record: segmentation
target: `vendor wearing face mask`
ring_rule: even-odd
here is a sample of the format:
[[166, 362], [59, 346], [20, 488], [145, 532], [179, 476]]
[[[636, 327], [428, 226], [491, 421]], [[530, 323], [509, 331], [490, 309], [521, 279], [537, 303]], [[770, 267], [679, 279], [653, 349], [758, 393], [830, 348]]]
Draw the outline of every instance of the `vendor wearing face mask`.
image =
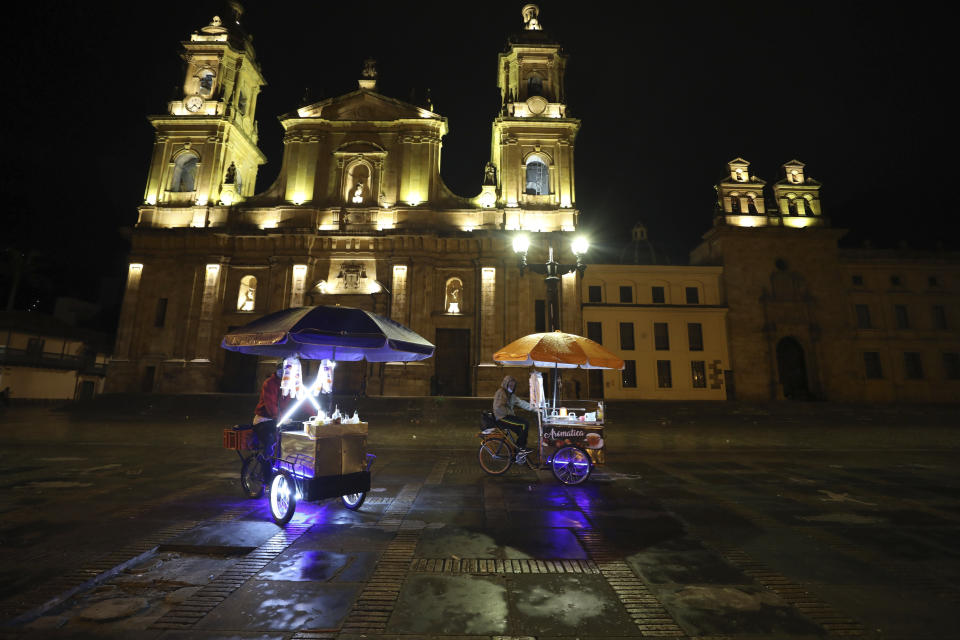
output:
[[526, 447], [529, 427], [528, 421], [513, 414], [515, 405], [527, 411], [533, 411], [532, 405], [520, 398], [514, 393], [517, 383], [516, 379], [509, 375], [503, 378], [501, 386], [496, 392], [493, 399], [493, 412], [499, 428], [511, 431], [517, 435], [517, 443], [522, 451], [531, 451]]

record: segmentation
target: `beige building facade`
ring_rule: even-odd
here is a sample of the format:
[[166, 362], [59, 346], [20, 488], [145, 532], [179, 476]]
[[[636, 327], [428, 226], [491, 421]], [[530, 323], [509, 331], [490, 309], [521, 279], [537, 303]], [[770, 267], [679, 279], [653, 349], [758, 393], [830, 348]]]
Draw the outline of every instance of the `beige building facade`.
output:
[[727, 348], [727, 311], [721, 286], [721, 269], [716, 267], [659, 266], [654, 265], [591, 265], [585, 273], [581, 288], [583, 334], [600, 343], [626, 361], [624, 371], [589, 371], [588, 376], [589, 396], [616, 399], [701, 400], [725, 400], [727, 392], [725, 378], [730, 376], [730, 360]]

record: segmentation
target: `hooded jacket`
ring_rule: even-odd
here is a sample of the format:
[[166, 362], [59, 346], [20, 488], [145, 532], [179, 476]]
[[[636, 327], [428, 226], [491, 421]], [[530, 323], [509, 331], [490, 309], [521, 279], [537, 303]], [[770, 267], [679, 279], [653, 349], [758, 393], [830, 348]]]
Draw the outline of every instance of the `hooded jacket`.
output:
[[513, 407], [516, 405], [525, 410], [532, 411], [533, 409], [532, 405], [520, 398], [515, 394], [508, 391], [508, 387], [511, 382], [516, 383], [516, 379], [509, 375], [503, 378], [501, 386], [496, 392], [493, 399], [493, 412], [496, 419], [500, 420], [509, 415], [514, 415]]

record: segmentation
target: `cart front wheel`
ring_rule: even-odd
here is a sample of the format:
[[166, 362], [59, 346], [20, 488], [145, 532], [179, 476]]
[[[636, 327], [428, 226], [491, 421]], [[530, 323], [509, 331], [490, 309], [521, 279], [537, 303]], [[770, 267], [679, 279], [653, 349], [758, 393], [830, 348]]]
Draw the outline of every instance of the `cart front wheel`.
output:
[[264, 489], [264, 478], [263, 461], [259, 456], [254, 455], [245, 459], [241, 467], [240, 482], [244, 495], [253, 499], [259, 498], [263, 495]]
[[274, 476], [270, 492], [270, 511], [275, 523], [282, 526], [289, 522], [296, 510], [296, 486], [294, 480], [287, 471], [280, 471]]
[[592, 470], [590, 458], [584, 450], [574, 446], [566, 446], [561, 448], [554, 454], [551, 467], [556, 478], [562, 483], [568, 485], [578, 485], [587, 480]]
[[509, 446], [503, 438], [489, 438], [482, 443], [478, 454], [480, 465], [485, 472], [491, 475], [500, 475], [506, 472], [509, 468], [512, 462], [512, 452]]
[[357, 493], [347, 494], [341, 496], [342, 505], [350, 510], [356, 510], [360, 508], [364, 502], [366, 493], [364, 492]]

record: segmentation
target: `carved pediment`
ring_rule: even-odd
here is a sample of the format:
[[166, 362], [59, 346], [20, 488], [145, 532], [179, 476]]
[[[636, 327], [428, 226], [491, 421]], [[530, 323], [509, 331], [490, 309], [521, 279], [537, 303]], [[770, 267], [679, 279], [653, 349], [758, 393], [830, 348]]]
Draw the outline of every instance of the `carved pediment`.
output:
[[421, 118], [424, 113], [432, 115], [420, 107], [387, 97], [368, 90], [359, 90], [300, 108], [298, 112], [300, 117], [315, 117], [337, 121], [390, 121], [407, 118]]

